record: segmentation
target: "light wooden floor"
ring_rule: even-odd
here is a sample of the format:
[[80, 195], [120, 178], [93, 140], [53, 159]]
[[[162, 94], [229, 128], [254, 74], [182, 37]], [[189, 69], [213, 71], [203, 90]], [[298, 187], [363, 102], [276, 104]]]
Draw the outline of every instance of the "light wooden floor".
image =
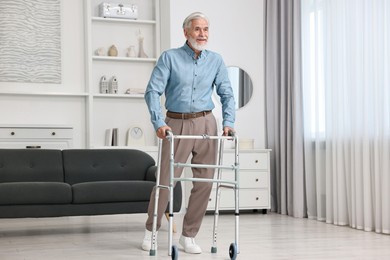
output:
[[[122, 215], [28, 219], [0, 219], [0, 260], [29, 259], [125, 259], [171, 259], [167, 254], [167, 225], [164, 225], [159, 233], [157, 256], [149, 256], [149, 252], [141, 251], [140, 246], [144, 231], [145, 214], [135, 214], [131, 215]], [[341, 227], [306, 219], [300, 219], [274, 214], [255, 214], [240, 214], [240, 253], [237, 258], [246, 260], [263, 259], [390, 259], [390, 236], [355, 230], [348, 227]], [[218, 250], [217, 254], [211, 254], [210, 250], [212, 235], [213, 215], [206, 215], [202, 228], [196, 240], [203, 250], [202, 255], [188, 255], [179, 247], [179, 259], [203, 260], [208, 259], [229, 259], [228, 250], [229, 246], [234, 240], [234, 217], [230, 214], [220, 216]], [[180, 229], [182, 215], [175, 215], [175, 221]], [[174, 234], [174, 243], [178, 242], [179, 234]]]

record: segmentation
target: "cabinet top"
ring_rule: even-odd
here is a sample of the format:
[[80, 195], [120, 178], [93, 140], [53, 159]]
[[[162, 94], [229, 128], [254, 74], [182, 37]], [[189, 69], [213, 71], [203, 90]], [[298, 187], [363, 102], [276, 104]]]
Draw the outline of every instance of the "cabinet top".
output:
[[23, 128], [46, 129], [51, 129], [55, 128], [60, 129], [71, 129], [74, 127], [67, 125], [56, 125], [34, 124], [0, 124], [0, 128]]

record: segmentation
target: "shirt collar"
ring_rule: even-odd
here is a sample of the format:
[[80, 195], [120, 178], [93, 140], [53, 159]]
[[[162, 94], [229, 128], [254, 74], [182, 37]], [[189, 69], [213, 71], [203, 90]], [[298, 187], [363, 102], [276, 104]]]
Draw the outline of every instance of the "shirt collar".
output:
[[[190, 48], [192, 47], [189, 47], [187, 40], [183, 46], [183, 48], [187, 53], [187, 54], [193, 58], [195, 57], [195, 52]], [[207, 50], [204, 50], [203, 52], [202, 50], [198, 57], [198, 59], [201, 59], [207, 56]]]

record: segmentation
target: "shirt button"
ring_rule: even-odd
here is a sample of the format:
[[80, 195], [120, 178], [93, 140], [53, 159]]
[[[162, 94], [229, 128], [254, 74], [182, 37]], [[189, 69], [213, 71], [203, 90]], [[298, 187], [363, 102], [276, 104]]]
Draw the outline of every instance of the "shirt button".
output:
[[197, 76], [197, 74], [194, 75]]

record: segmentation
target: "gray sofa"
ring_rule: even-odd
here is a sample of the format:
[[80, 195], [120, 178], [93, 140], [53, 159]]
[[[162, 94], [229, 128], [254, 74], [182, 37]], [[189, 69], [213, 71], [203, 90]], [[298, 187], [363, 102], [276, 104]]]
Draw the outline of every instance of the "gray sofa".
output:
[[[61, 150], [39, 149], [0, 149], [0, 218], [47, 217], [114, 214], [143, 213], [147, 212], [150, 194], [155, 184], [155, 173], [157, 168], [154, 159], [143, 151], [128, 149], [75, 149]], [[180, 211], [182, 196], [181, 186], [179, 182], [174, 189], [174, 212]]]

